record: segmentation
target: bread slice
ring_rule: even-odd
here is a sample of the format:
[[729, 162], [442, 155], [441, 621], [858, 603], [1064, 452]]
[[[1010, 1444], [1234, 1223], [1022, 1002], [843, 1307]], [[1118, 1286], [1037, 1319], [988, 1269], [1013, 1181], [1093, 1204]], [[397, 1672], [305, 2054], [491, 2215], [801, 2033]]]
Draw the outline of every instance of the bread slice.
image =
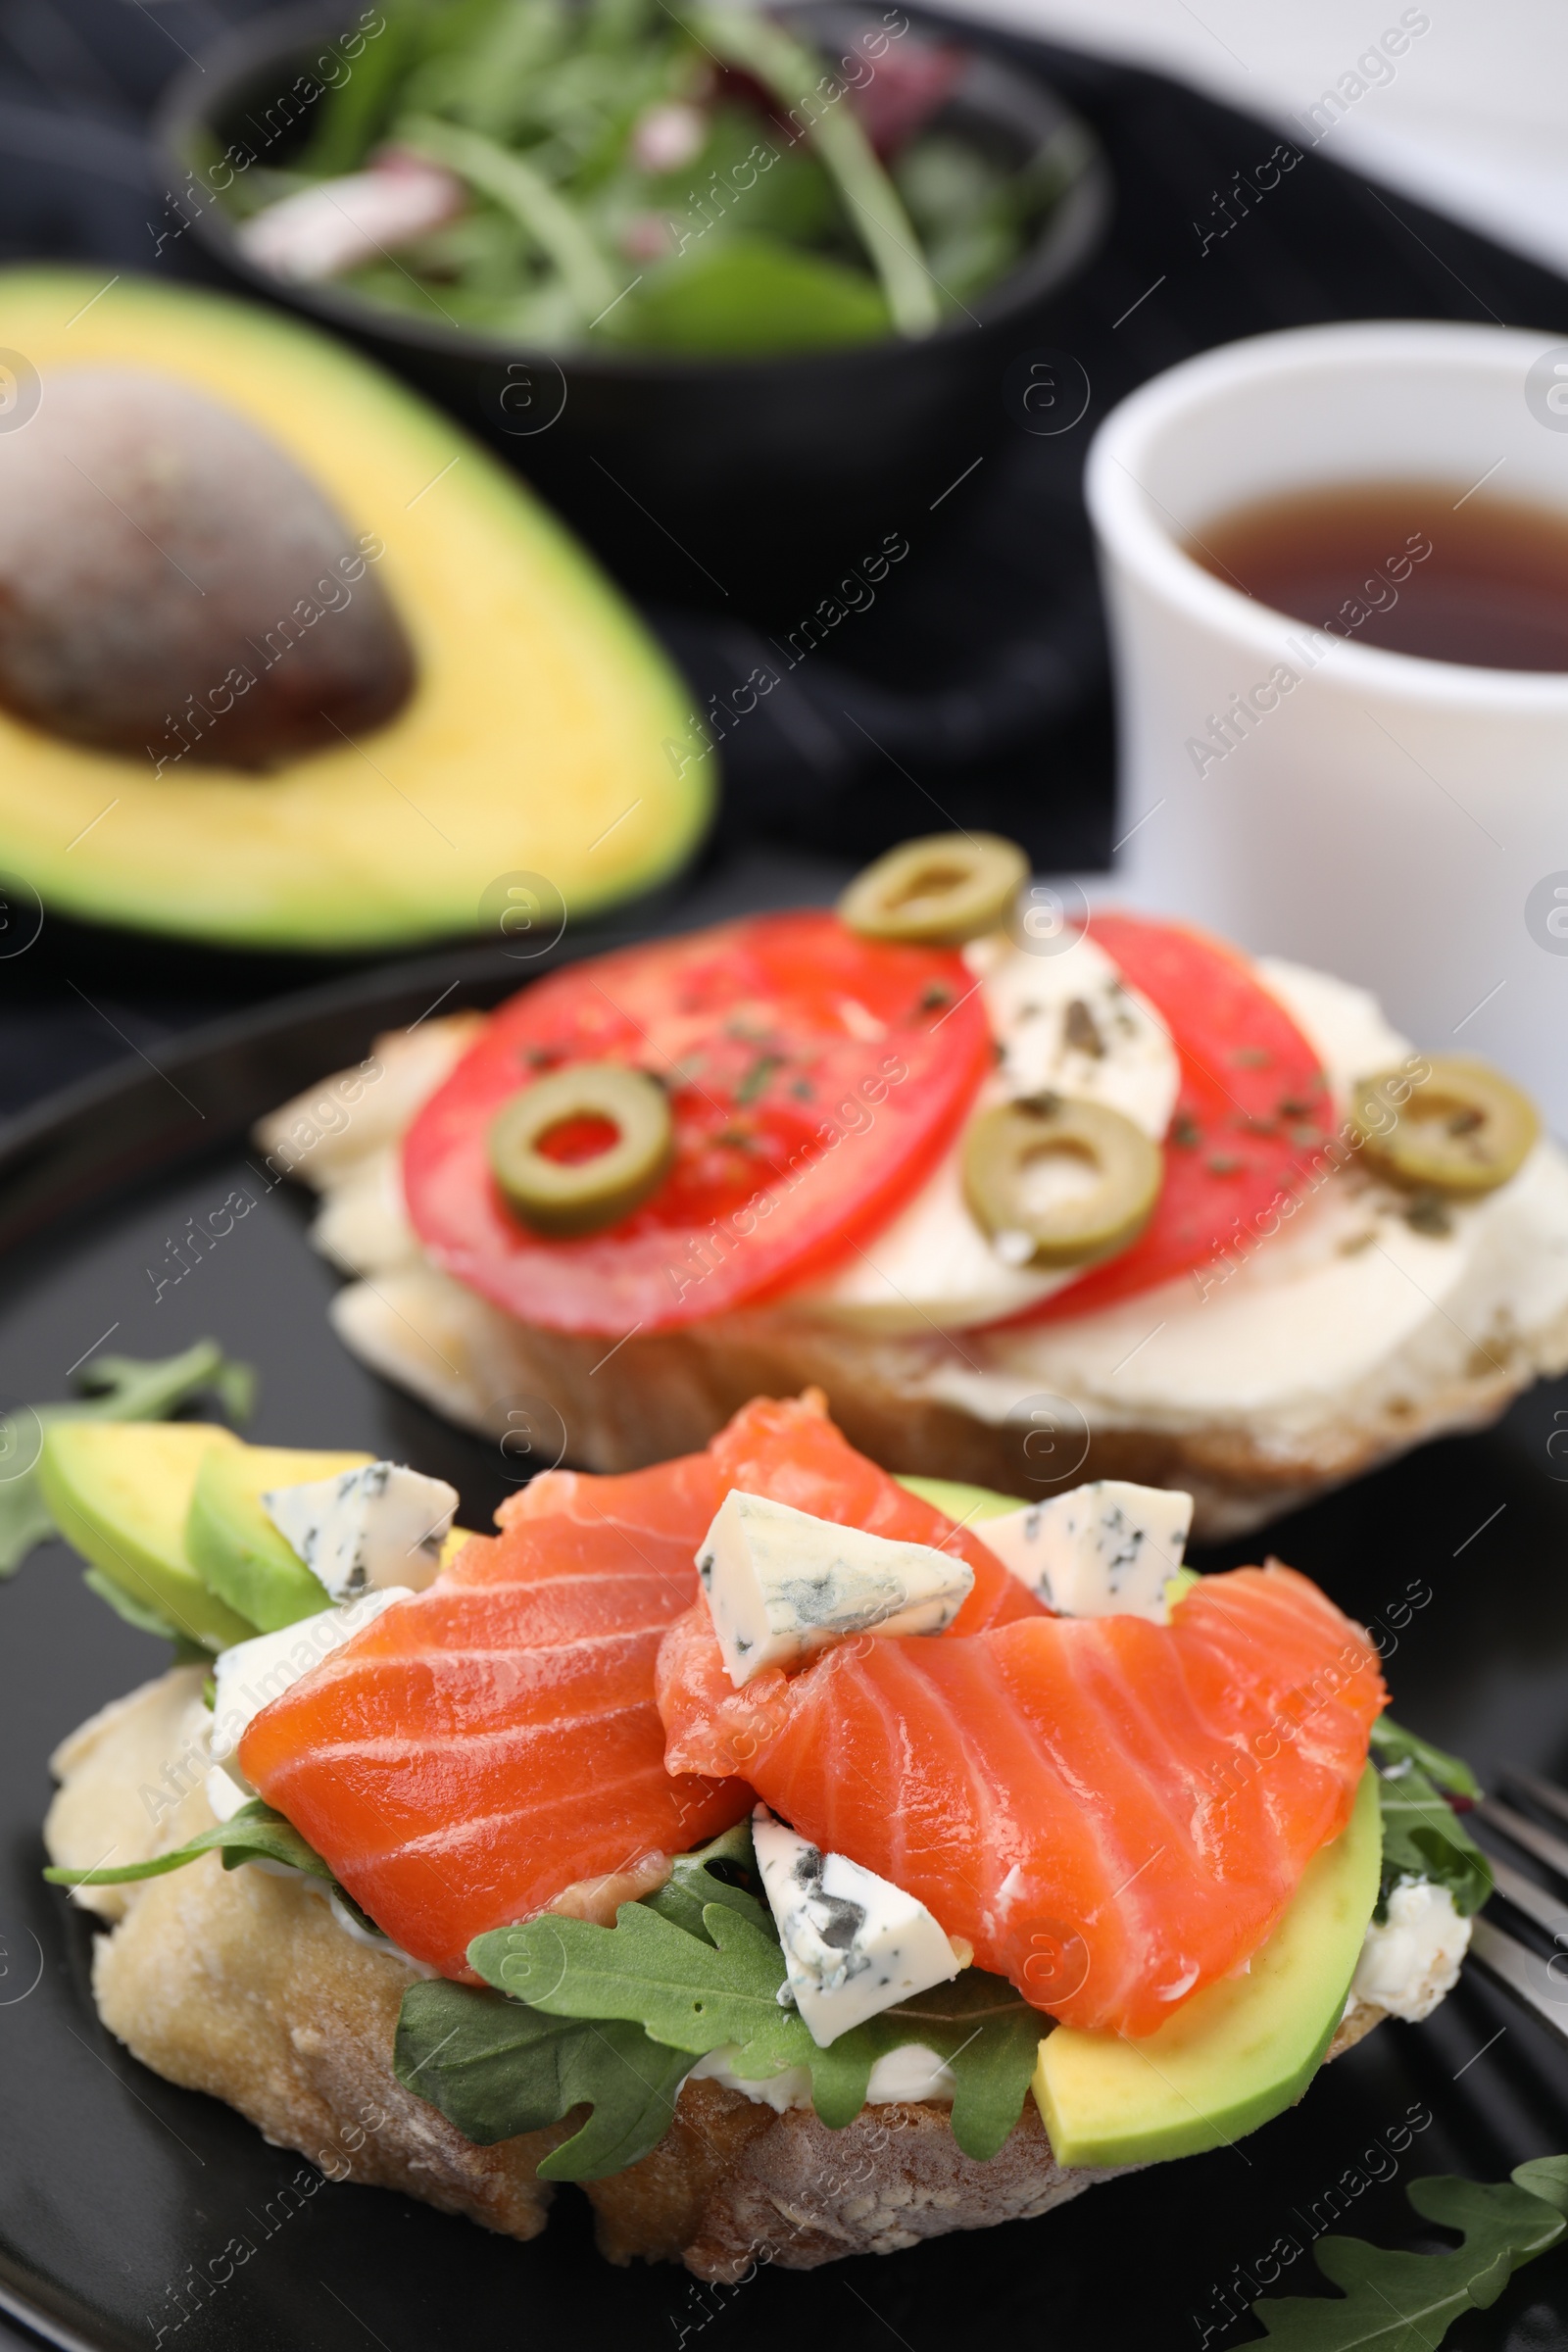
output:
[[[761, 1311], [740, 1312], [609, 1348], [603, 1339], [548, 1331], [514, 1320], [429, 1265], [408, 1265], [339, 1292], [329, 1309], [334, 1330], [362, 1363], [462, 1425], [503, 1442], [522, 1424], [553, 1449], [541, 1461], [524, 1454], [530, 1468], [558, 1460], [598, 1471], [629, 1470], [701, 1448], [752, 1396], [823, 1390], [830, 1415], [852, 1446], [894, 1472], [963, 1481], [1031, 1500], [1045, 1492], [1027, 1419], [991, 1421], [929, 1393], [919, 1344], [861, 1337]], [[1218, 1419], [1184, 1428], [1132, 1421], [1079, 1429], [1067, 1413], [1047, 1433], [1052, 1446], [1073, 1446], [1069, 1481], [1116, 1478], [1194, 1494], [1194, 1541], [1211, 1543], [1243, 1535], [1430, 1439], [1488, 1426], [1534, 1381], [1568, 1368], [1568, 1313], [1543, 1332], [1494, 1342], [1498, 1360], [1478, 1352], [1462, 1369], [1416, 1392], [1350, 1401], [1307, 1431], [1287, 1436]]]
[[[218, 2096], [249, 2118], [270, 2142], [299, 2150], [330, 2178], [397, 2188], [511, 2235], [528, 2239], [544, 2228], [551, 2192], [535, 2169], [566, 2125], [486, 2148], [475, 2147], [393, 2075], [393, 2038], [410, 1966], [353, 1938], [302, 1878], [249, 1865], [227, 1873], [216, 1852], [162, 1879], [74, 1891], [73, 1899], [117, 1925], [95, 1948], [92, 1985], [101, 2020], [143, 2064], [172, 2082]], [[43, 1828], [51, 1860], [77, 1869], [140, 1861], [180, 1844], [214, 1821], [205, 1793], [210, 1715], [201, 1698], [203, 1666], [177, 1667], [96, 1714], [57, 1749], [50, 1763], [61, 1784]]]
[[[225, 1873], [216, 1852], [162, 1879], [77, 1893], [114, 1924], [97, 1945], [92, 1985], [102, 2023], [157, 2075], [233, 2105], [273, 2143], [298, 2150], [331, 2179], [398, 2189], [520, 2240], [545, 2228], [552, 2187], [536, 2178], [539, 2162], [584, 2119], [577, 2109], [552, 2129], [476, 2148], [394, 2076], [395, 2023], [413, 1965], [356, 1939], [306, 1881], [252, 1864]], [[676, 2260], [704, 2280], [736, 2281], [761, 2263], [806, 2270], [853, 2253], [887, 2253], [934, 2236], [1039, 2214], [1113, 2174], [1057, 2167], [1032, 2098], [1001, 2153], [982, 2165], [957, 2150], [946, 2107], [929, 2102], [866, 2107], [845, 2131], [828, 2131], [809, 2109], [776, 2110], [710, 2079], [683, 2085], [664, 2140], [635, 2167], [588, 2186], [601, 2250], [611, 2261]], [[205, 1718], [198, 1668], [177, 1668], [95, 1716], [58, 1749], [52, 1764], [63, 1781], [44, 1829], [52, 1860], [73, 1868], [142, 1859], [182, 1842], [213, 1820], [204, 1791]], [[1336, 2055], [1381, 2020], [1381, 2010], [1352, 2005], [1329, 2054]]]

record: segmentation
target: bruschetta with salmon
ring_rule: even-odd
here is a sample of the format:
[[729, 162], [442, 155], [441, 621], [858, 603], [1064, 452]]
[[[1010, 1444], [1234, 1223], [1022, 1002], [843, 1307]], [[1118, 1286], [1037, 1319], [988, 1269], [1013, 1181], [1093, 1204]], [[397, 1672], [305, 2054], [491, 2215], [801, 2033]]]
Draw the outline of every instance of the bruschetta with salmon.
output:
[[454, 1527], [455, 1491], [402, 1464], [244, 1446], [208, 1425], [54, 1424], [40, 1465], [48, 1507], [103, 1590], [166, 1619], [192, 1658], [99, 1714], [59, 1747], [47, 1874], [103, 1919], [91, 1979], [103, 2022], [155, 2072], [221, 2098], [332, 2176], [401, 2189], [522, 2239], [543, 2229], [556, 2183], [581, 2183], [611, 2260], [678, 2258], [704, 2278], [736, 2279], [760, 2261], [800, 2268], [1037, 2213], [1128, 2167], [1171, 2162], [1244, 2136], [1299, 2098], [1322, 2064], [1386, 2017], [1424, 2018], [1454, 1983], [1491, 1876], [1456, 1808], [1477, 1791], [1464, 1763], [1389, 1721], [1378, 1645], [1309, 1580], [1277, 1562], [1200, 1577], [1182, 1562], [1192, 1497], [1106, 1480], [1039, 1502], [888, 1473], [853, 1447], [812, 1394], [750, 1400], [701, 1451], [623, 1475], [549, 1470], [503, 1504], [494, 1536]]

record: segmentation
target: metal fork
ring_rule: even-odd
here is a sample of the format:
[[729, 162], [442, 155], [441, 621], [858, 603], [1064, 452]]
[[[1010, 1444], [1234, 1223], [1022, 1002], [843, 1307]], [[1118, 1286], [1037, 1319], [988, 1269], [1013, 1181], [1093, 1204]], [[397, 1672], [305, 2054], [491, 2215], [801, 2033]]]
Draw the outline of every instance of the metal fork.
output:
[[[1485, 1915], [1473, 1920], [1469, 1957], [1494, 1981], [1526, 2006], [1559, 2039], [1568, 2044], [1568, 1906], [1488, 1848], [1497, 1896], [1551, 1936], [1559, 1949], [1544, 1958]], [[1548, 1868], [1564, 1886], [1568, 1886], [1568, 1838], [1560, 1838], [1502, 1801], [1487, 1795], [1472, 1806], [1469, 1819], [1480, 1822]], [[1556, 1821], [1568, 1828], [1568, 1791], [1517, 1767], [1504, 1767], [1503, 1782]]]

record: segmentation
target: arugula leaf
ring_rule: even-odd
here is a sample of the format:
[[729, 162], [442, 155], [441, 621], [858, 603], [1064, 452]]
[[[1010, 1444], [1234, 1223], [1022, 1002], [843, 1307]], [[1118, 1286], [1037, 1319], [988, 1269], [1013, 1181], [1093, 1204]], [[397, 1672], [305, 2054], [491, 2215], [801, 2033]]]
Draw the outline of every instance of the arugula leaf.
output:
[[1383, 1835], [1383, 1860], [1376, 1918], [1386, 1919], [1389, 1896], [1402, 1880], [1427, 1880], [1446, 1888], [1462, 1917], [1481, 1909], [1494, 1889], [1489, 1859], [1429, 1777], [1412, 1762], [1378, 1776]]
[[224, 1356], [217, 1342], [201, 1341], [177, 1354], [164, 1359], [139, 1359], [118, 1355], [97, 1356], [82, 1372], [83, 1397], [37, 1407], [40, 1419], [78, 1418], [126, 1422], [164, 1419], [196, 1395], [210, 1389], [231, 1420], [245, 1422], [254, 1407], [256, 1377], [252, 1366]]
[[673, 1864], [670, 1881], [642, 1901], [621, 1905], [614, 1930], [548, 1914], [475, 1938], [467, 1957], [493, 1991], [431, 1982], [411, 1986], [404, 2000], [395, 2053], [395, 2071], [478, 2145], [556, 2123], [579, 2102], [592, 2107], [592, 2120], [539, 2168], [549, 2180], [599, 2179], [636, 2162], [665, 2135], [681, 2082], [698, 2057], [734, 2043], [736, 2073], [758, 2082], [796, 2067], [808, 2071], [816, 2115], [831, 2129], [843, 2129], [861, 2112], [877, 2059], [912, 2043], [924, 2046], [955, 2068], [954, 2134], [962, 2152], [980, 2162], [994, 2157], [1015, 2127], [1035, 2067], [1044, 2021], [1005, 1982], [973, 1969], [818, 2048], [794, 2007], [779, 2004], [786, 1970], [770, 1912], [737, 1877], [757, 1882], [750, 1824], [745, 1821]]
[[1513, 2170], [1511, 2177], [1515, 2182], [1553, 2207], [1568, 2220], [1568, 2156], [1551, 2156], [1528, 2161]]
[[855, 2028], [822, 2050], [795, 2010], [779, 2003], [786, 1973], [775, 1932], [720, 1901], [703, 1904], [699, 1937], [657, 1910], [657, 1898], [621, 1906], [614, 1930], [548, 1916], [480, 1936], [469, 1947], [469, 1962], [487, 1982], [552, 2016], [638, 2023], [652, 2040], [697, 2057], [733, 2043], [735, 2073], [758, 2082], [799, 2066], [809, 2073], [816, 2115], [831, 2129], [843, 2129], [861, 2111], [876, 2059], [913, 2042], [955, 2065], [954, 2132], [962, 2152], [984, 2162], [996, 2153], [1015, 2126], [1037, 2059], [1043, 2021], [1004, 1981], [974, 1971]]
[[[24, 1419], [30, 1415], [43, 1428], [59, 1420], [135, 1421], [162, 1420], [202, 1392], [214, 1393], [230, 1420], [246, 1420], [254, 1399], [255, 1378], [250, 1366], [225, 1358], [216, 1342], [203, 1341], [166, 1359], [139, 1359], [116, 1355], [96, 1357], [83, 1371], [81, 1396], [19, 1408]], [[37, 1487], [35, 1464], [0, 1485], [0, 1579], [13, 1574], [35, 1545], [57, 1532]]]
[[1515, 2167], [1509, 2182], [1483, 2185], [1446, 2175], [1417, 2180], [1405, 2191], [1418, 2215], [1461, 2233], [1463, 2243], [1452, 2251], [1429, 2256], [1382, 2248], [1335, 2233], [1321, 2238], [1313, 2250], [1319, 2268], [1343, 2292], [1343, 2299], [1293, 2297], [1259, 2299], [1250, 2307], [1265, 2330], [1248, 2344], [1267, 2343], [1279, 2352], [1436, 2352], [1453, 2322], [1467, 2310], [1488, 2308], [1496, 2300], [1513, 2272], [1556, 2244], [1568, 2230], [1568, 2157], [1548, 2157]]
[[592, 2180], [621, 2171], [651, 2151], [668, 2132], [679, 2087], [692, 2062], [690, 2055], [654, 2042], [638, 2026], [619, 2022], [597, 2023], [551, 2017], [491, 1991], [436, 1979], [412, 1984], [404, 1996], [393, 2053], [397, 2079], [428, 2100], [473, 2143], [484, 2146], [560, 2121], [574, 2105], [589, 2104], [591, 2119], [539, 2165], [540, 2177], [551, 2180]]
[[258, 1799], [251, 1799], [228, 1820], [198, 1833], [185, 1845], [139, 1863], [81, 1870], [61, 1866], [48, 1867], [42, 1875], [50, 1883], [69, 1886], [102, 1886], [134, 1882], [158, 1877], [187, 1865], [209, 1850], [220, 1850], [226, 1870], [258, 1857], [285, 1863], [337, 1886], [332, 1870], [283, 1816]]
[[[706, 1905], [718, 1902], [766, 1931], [772, 1932], [771, 1915], [754, 1890], [760, 1886], [749, 1820], [744, 1820], [700, 1848], [674, 1859], [669, 1882], [643, 1899], [644, 1904], [684, 1931], [709, 1940], [702, 1916]], [[746, 1879], [746, 1886], [735, 1884], [735, 1874]]]
[[424, 114], [405, 116], [397, 125], [399, 140], [446, 168], [509, 213], [559, 272], [585, 318], [614, 303], [621, 291], [589, 228], [533, 163], [475, 130], [463, 128]]
[[717, 1901], [703, 1905], [704, 1939], [690, 1935], [642, 1902], [621, 1904], [614, 1929], [553, 1914], [477, 1936], [468, 1948], [469, 1963], [485, 1981], [549, 2014], [598, 2020], [615, 2018], [642, 2025], [654, 2038], [696, 2057], [723, 2044], [738, 2044], [737, 2070], [760, 2080], [806, 2062], [807, 2048], [815, 2048], [796, 2010], [779, 2005], [786, 1968], [777, 1937]]
[[956, 2085], [951, 2127], [959, 2149], [973, 2160], [986, 2162], [999, 2152], [1016, 2124], [1038, 2061], [1039, 2042], [1051, 2024], [1004, 1980], [971, 1968], [952, 1981], [864, 2022], [812, 2058], [813, 2104], [820, 2121], [834, 2129], [851, 2122], [864, 2103], [871, 2069], [878, 2059], [911, 2043], [925, 2047], [952, 2067]]
[[1371, 1745], [1382, 1768], [1405, 1762], [1412, 1763], [1441, 1788], [1473, 1800], [1484, 1793], [1473, 1772], [1464, 1760], [1440, 1748], [1384, 1716], [1376, 1719], [1371, 1732]]
[[[663, 2045], [631, 2022], [552, 2016], [492, 1991], [436, 1980], [412, 1984], [404, 1996], [393, 2059], [398, 2079], [429, 2101], [474, 2144], [485, 2145], [553, 2124], [581, 2102], [593, 2107], [592, 2120], [540, 2165], [542, 2179], [600, 2179], [641, 2160], [666, 2133], [693, 2053]], [[984, 2162], [999, 2150], [1015, 2125], [1034, 2069], [1042, 2021], [1005, 1983], [971, 1970], [950, 1984], [869, 2022], [810, 2057], [816, 2112], [830, 2128], [842, 2128], [861, 2112], [871, 2066], [885, 2053], [916, 2040], [958, 2066], [953, 2132], [963, 2153]]]

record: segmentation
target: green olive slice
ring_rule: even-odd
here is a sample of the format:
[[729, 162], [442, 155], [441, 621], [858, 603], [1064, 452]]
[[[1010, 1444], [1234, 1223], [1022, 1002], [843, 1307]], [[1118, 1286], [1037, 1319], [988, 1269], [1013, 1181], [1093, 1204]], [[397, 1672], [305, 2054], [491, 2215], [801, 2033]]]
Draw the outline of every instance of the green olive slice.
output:
[[1386, 1070], [1358, 1082], [1351, 1092], [1349, 1119], [1365, 1156], [1381, 1173], [1402, 1186], [1463, 1197], [1483, 1195], [1504, 1184], [1516, 1173], [1541, 1134], [1540, 1116], [1529, 1097], [1489, 1064], [1465, 1056], [1425, 1056], [1428, 1075], [1421, 1079], [1406, 1069]]
[[[496, 1182], [511, 1211], [534, 1231], [552, 1238], [572, 1238], [620, 1222], [651, 1196], [666, 1174], [674, 1149], [673, 1123], [666, 1092], [652, 1078], [624, 1064], [606, 1062], [576, 1062], [545, 1075], [506, 1102], [491, 1121], [488, 1137], [489, 1161]], [[539, 1148], [550, 1135], [578, 1122], [606, 1123], [616, 1131], [613, 1140], [588, 1156], [558, 1159]]]
[[1159, 1194], [1165, 1166], [1159, 1147], [1125, 1115], [1099, 1103], [1047, 1093], [1002, 1105], [978, 1115], [966, 1132], [963, 1149], [963, 1185], [970, 1211], [1008, 1263], [1045, 1270], [1087, 1265], [1112, 1255], [1133, 1241], [1149, 1219]]
[[838, 911], [845, 925], [861, 936], [911, 945], [957, 946], [1001, 928], [1032, 869], [1019, 847], [996, 835], [955, 832], [914, 839], [890, 851], [865, 869], [840, 898]]

